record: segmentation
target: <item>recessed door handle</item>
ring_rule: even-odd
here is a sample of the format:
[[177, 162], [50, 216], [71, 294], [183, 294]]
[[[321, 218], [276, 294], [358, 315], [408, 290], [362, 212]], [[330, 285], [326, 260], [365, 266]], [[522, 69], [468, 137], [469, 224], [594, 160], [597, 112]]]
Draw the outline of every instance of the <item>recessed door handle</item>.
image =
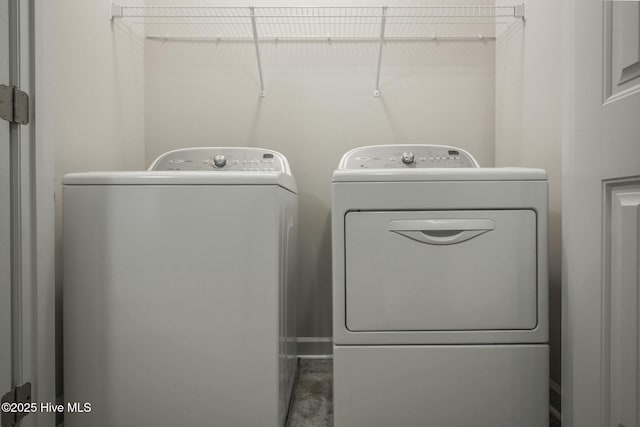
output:
[[388, 222], [388, 231], [399, 234], [416, 241], [423, 243], [435, 245], [450, 245], [464, 242], [495, 229], [495, 221], [488, 219], [432, 219], [428, 220], [399, 220]]

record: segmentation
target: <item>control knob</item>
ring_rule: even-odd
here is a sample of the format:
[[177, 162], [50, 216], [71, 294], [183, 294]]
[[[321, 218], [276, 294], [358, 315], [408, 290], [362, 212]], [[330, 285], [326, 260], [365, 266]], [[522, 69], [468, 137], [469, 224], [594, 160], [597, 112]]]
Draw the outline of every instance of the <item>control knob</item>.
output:
[[215, 155], [213, 159], [214, 166], [218, 168], [224, 167], [226, 165], [227, 161], [224, 155], [218, 154], [219, 155]]
[[414, 163], [415, 161], [415, 154], [412, 152], [404, 152], [402, 156], [402, 162], [405, 164], [409, 165]]

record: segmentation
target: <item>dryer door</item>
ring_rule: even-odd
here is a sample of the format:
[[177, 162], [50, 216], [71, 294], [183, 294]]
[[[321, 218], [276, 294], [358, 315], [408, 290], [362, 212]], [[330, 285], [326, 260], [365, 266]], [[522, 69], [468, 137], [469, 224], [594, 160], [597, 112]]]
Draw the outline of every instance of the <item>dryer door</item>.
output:
[[536, 213], [532, 210], [480, 210], [474, 211], [348, 212], [345, 219], [346, 289], [346, 327], [352, 331], [464, 331], [487, 330], [533, 330], [537, 324], [537, 296]]

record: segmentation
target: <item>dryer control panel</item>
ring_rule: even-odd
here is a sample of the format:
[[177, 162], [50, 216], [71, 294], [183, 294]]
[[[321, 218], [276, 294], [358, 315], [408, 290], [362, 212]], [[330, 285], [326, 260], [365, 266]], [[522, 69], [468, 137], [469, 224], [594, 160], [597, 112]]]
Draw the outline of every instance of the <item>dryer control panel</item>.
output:
[[277, 172], [291, 174], [290, 168], [287, 159], [281, 154], [272, 150], [248, 147], [203, 147], [182, 149], [168, 152], [158, 157], [148, 169], [152, 171], [233, 171], [271, 173]]
[[376, 169], [399, 168], [475, 168], [480, 166], [470, 153], [457, 147], [425, 144], [426, 145], [388, 145], [368, 146], [357, 148], [346, 153], [340, 162], [339, 169], [360, 169], [365, 168]]

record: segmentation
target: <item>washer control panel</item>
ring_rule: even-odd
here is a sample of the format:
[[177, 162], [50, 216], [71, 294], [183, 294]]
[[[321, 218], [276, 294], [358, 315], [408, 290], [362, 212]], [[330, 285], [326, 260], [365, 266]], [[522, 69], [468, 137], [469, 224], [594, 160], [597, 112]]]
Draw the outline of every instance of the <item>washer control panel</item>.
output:
[[360, 169], [364, 168], [377, 169], [400, 168], [472, 168], [479, 167], [478, 163], [468, 152], [457, 147], [425, 144], [426, 145], [382, 145], [361, 147], [350, 151], [344, 155], [338, 169]]
[[148, 170], [157, 171], [235, 171], [271, 173], [280, 172], [291, 174], [287, 159], [281, 154], [275, 151], [260, 148], [228, 147], [205, 147], [201, 148], [190, 148], [171, 151], [160, 156], [154, 161]]

